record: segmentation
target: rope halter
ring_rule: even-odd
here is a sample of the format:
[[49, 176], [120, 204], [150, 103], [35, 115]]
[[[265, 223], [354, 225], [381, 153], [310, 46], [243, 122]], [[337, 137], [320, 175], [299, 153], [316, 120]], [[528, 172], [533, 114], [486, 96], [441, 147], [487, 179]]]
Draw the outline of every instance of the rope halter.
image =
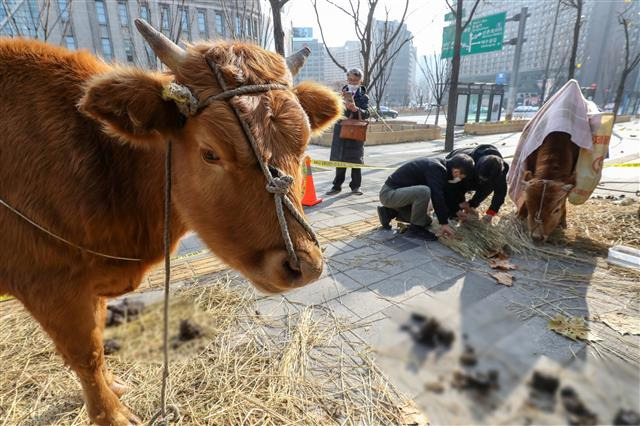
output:
[[[284, 211], [285, 206], [291, 215], [305, 230], [319, 248], [319, 242], [313, 230], [296, 208], [288, 196], [294, 181], [293, 177], [285, 174], [274, 166], [267, 165], [263, 160], [256, 141], [247, 122], [243, 120], [239, 110], [233, 103], [229, 104], [241, 126], [267, 182], [266, 191], [274, 195], [277, 217], [290, 262], [292, 267], [299, 268], [299, 260], [292, 242]], [[215, 101], [227, 101], [236, 96], [264, 93], [273, 90], [290, 90], [287, 85], [275, 83], [251, 85], [246, 85], [231, 89], [227, 86], [219, 66], [209, 57], [205, 53], [206, 62], [213, 73], [222, 92], [207, 98], [203, 101], [199, 101], [186, 86], [175, 83], [171, 83], [164, 88], [163, 97], [174, 101], [182, 114], [188, 117], [196, 114], [205, 107]]]
[[538, 210], [534, 218], [535, 223], [541, 226], [543, 222], [541, 218], [541, 213], [543, 208], [544, 198], [546, 191], [548, 180], [544, 179], [546, 180], [542, 180], [543, 184], [543, 188], [539, 206]]

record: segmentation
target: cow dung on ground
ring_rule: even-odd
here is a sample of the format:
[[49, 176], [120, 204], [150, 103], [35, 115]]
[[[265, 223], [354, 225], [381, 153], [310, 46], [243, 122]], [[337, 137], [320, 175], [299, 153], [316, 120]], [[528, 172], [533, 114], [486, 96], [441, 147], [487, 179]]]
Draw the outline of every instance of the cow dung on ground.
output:
[[[201, 327], [204, 336], [181, 345], [171, 352], [168, 403], [176, 405], [180, 412], [180, 424], [228, 425], [233, 424], [398, 424], [427, 424], [414, 404], [398, 393], [376, 366], [369, 348], [354, 332], [368, 324], [354, 324], [336, 317], [331, 310], [321, 307], [305, 307], [293, 304], [287, 306], [288, 313], [270, 313], [265, 310], [256, 316], [256, 294], [248, 285], [212, 279], [174, 292], [170, 302], [169, 328], [176, 334], [185, 319]], [[0, 312], [0, 411], [4, 424], [87, 424], [88, 418], [75, 379], [62, 364], [51, 342], [17, 302], [7, 301]], [[106, 329], [104, 339], [116, 339], [122, 347], [108, 359], [109, 369], [129, 387], [121, 400], [141, 418], [148, 421], [159, 407], [162, 367], [162, 303], [147, 306], [136, 320]]]

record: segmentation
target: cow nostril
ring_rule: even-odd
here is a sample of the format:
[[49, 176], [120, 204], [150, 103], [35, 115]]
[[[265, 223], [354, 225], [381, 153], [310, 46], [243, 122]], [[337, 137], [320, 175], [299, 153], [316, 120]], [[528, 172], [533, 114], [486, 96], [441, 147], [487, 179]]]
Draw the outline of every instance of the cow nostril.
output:
[[294, 263], [291, 259], [288, 259], [283, 262], [283, 267], [291, 277], [295, 278], [299, 278], [301, 275], [301, 271], [299, 266]]

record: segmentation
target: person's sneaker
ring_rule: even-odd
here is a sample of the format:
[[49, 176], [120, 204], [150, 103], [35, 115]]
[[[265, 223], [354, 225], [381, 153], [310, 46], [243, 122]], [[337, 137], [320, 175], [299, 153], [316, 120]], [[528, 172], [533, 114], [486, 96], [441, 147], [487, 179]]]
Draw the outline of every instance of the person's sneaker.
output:
[[387, 230], [391, 229], [390, 221], [396, 217], [396, 211], [392, 209], [382, 206], [378, 206], [377, 209], [379, 220], [381, 225], [383, 229], [387, 229]]
[[333, 195], [337, 194], [341, 192], [341, 189], [339, 188], [330, 188], [332, 189], [327, 192], [326, 191], [326, 195]]
[[425, 228], [420, 226], [414, 225], [410, 225], [408, 229], [404, 235], [410, 238], [421, 239], [428, 241], [435, 241], [438, 239], [436, 235]]
[[353, 195], [363, 195], [363, 192], [358, 188], [355, 189], [352, 189], [351, 192]]

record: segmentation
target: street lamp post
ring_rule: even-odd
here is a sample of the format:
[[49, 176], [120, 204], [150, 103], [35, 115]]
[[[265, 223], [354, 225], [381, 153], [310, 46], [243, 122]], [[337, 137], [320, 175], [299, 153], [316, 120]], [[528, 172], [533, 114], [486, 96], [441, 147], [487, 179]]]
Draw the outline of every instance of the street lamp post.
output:
[[548, 56], [546, 64], [542, 87], [542, 91], [540, 103], [541, 105], [544, 103], [549, 71], [552, 54], [553, 45], [556, 31], [560, 5], [562, 0], [558, 0], [554, 20], [551, 38], [551, 43], [550, 41]]
[[[520, 57], [521, 59], [522, 46], [525, 40], [524, 37], [528, 7], [523, 7], [520, 13], [509, 19], [511, 21], [519, 21], [518, 34], [517, 38], [515, 42], [516, 44], [512, 72], [512, 83], [510, 89], [507, 105], [506, 116], [507, 121], [511, 119], [515, 105], [519, 75]], [[512, 44], [513, 40], [507, 43]]]

